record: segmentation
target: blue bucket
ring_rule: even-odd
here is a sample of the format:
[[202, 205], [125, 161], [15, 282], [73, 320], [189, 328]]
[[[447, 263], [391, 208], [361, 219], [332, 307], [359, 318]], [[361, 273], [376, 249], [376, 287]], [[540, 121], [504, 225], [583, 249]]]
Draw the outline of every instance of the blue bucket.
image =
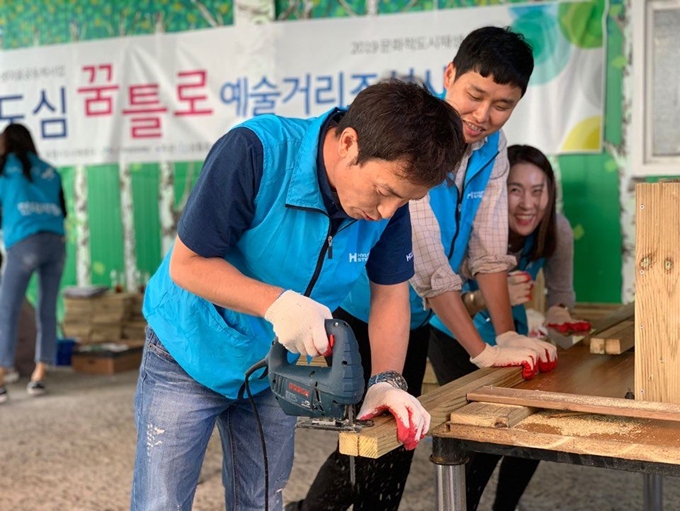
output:
[[69, 338], [62, 339], [58, 339], [57, 344], [56, 366], [71, 366], [71, 359], [73, 351], [75, 347], [76, 343], [75, 339]]

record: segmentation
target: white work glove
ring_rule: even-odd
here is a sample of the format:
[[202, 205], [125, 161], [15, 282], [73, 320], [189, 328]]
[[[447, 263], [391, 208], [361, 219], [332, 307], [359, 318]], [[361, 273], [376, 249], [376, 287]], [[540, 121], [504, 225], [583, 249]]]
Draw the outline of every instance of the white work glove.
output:
[[532, 308], [527, 308], [526, 311], [527, 320], [528, 336], [534, 338], [539, 338], [544, 339], [548, 337], [548, 333], [547, 328], [544, 324], [546, 318], [540, 312]]
[[358, 415], [358, 420], [367, 420], [388, 410], [394, 417], [397, 423], [397, 437], [407, 450], [413, 450], [429, 430], [431, 417], [418, 400], [403, 390], [397, 388], [386, 382], [378, 382], [369, 387], [366, 393], [363, 404]]
[[271, 323], [279, 342], [285, 346], [288, 351], [306, 356], [316, 356], [330, 354], [330, 348], [325, 326], [325, 319], [332, 319], [331, 311], [325, 306], [305, 296], [288, 289], [280, 295], [266, 311], [264, 318]]
[[591, 329], [591, 324], [587, 321], [576, 319], [572, 317], [568, 309], [563, 305], [553, 305], [548, 310], [546, 314], [544, 325], [557, 330], [563, 334], [580, 333], [588, 333]]
[[488, 367], [522, 367], [522, 375], [525, 380], [530, 380], [538, 373], [537, 356], [535, 350], [524, 348], [503, 348], [499, 346], [493, 346], [486, 344], [484, 349], [479, 355], [469, 360], [474, 364], [481, 368]]
[[496, 337], [496, 341], [497, 345], [503, 348], [528, 348], [535, 351], [540, 372], [548, 372], [554, 370], [557, 364], [557, 350], [555, 346], [547, 342], [537, 339], [521, 335], [513, 331], [508, 331]]
[[524, 271], [516, 271], [508, 273], [508, 286], [511, 306], [514, 306], [526, 303], [531, 299], [531, 293], [534, 283], [530, 274]]

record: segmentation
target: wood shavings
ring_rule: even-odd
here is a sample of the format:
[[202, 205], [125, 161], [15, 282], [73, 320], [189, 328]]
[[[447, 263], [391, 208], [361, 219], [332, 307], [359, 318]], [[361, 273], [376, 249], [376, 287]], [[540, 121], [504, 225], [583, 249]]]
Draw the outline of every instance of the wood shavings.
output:
[[565, 436], [573, 436], [586, 437], [594, 435], [605, 435], [614, 438], [627, 439], [641, 433], [640, 421], [612, 416], [592, 414], [580, 414], [567, 416], [562, 412], [553, 412], [545, 410], [528, 417], [515, 427], [528, 431], [558, 434]]

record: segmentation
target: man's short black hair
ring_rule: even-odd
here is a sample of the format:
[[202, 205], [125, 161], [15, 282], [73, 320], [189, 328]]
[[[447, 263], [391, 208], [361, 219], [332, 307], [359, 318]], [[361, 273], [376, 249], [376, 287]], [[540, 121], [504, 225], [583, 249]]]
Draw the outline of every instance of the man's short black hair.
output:
[[456, 169], [464, 154], [465, 144], [461, 120], [456, 110], [445, 101], [436, 97], [425, 87], [416, 83], [408, 83], [394, 78], [369, 86], [358, 94], [336, 128], [336, 134], [340, 135], [345, 128], [353, 128], [358, 134], [358, 153], [355, 164], [360, 165], [370, 160], [378, 159], [391, 162], [398, 161], [403, 163], [403, 177], [411, 183], [431, 188], [443, 182]]
[[509, 27], [504, 28], [488, 26], [473, 31], [466, 36], [453, 59], [457, 78], [470, 71], [476, 72], [485, 77], [492, 76], [495, 83], [503, 85], [510, 84], [520, 88], [523, 96], [526, 91], [534, 66], [532, 48], [523, 35], [512, 31]]

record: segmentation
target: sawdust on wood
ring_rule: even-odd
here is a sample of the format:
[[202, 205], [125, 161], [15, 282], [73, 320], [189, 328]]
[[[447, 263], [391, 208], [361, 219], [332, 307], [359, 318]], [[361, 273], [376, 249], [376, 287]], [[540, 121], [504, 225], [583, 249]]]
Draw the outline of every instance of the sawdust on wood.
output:
[[565, 416], [565, 412], [544, 410], [528, 417], [515, 427], [528, 431], [557, 434], [568, 436], [588, 437], [593, 435], [604, 436], [614, 439], [630, 439], [630, 437], [641, 433], [640, 424], [646, 421], [644, 419], [636, 420], [614, 416], [582, 413]]

